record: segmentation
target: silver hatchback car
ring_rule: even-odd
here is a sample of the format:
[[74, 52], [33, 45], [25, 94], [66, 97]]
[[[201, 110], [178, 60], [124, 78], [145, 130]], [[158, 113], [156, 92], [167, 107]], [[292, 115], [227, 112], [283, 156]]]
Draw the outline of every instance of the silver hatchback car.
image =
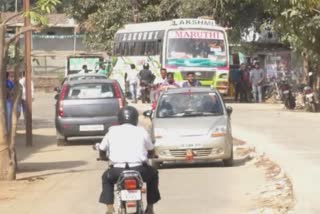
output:
[[226, 107], [221, 96], [217, 90], [208, 88], [181, 88], [179, 89], [172, 89], [165, 92], [159, 98], [156, 108], [153, 112], [149, 111], [144, 112], [145, 116], [151, 117], [152, 123], [151, 135], [155, 144], [155, 150], [158, 158], [152, 160], [152, 166], [159, 167], [162, 162], [182, 162], [180, 161], [190, 162], [214, 160], [218, 159], [223, 161], [225, 166], [233, 166], [233, 143], [231, 129], [230, 116], [232, 112], [232, 107]]
[[67, 143], [68, 138], [79, 137], [101, 137], [106, 134], [110, 126], [118, 124], [118, 120], [117, 116], [118, 112], [126, 103], [125, 98], [120, 86], [116, 80], [98, 79], [86, 79], [88, 80], [70, 81], [66, 81], [63, 85], [61, 91], [57, 97], [55, 122], [57, 133], [57, 145], [63, 145]]

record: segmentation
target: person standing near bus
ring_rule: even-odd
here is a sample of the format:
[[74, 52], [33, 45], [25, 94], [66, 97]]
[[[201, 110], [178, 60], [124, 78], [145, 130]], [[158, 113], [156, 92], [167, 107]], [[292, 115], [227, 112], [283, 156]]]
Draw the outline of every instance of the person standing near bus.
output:
[[263, 103], [262, 102], [262, 85], [265, 78], [265, 74], [264, 71], [260, 66], [259, 62], [256, 62], [255, 64], [255, 68], [251, 71], [250, 76], [250, 81], [252, 84], [252, 89], [253, 95], [255, 102]]
[[137, 103], [138, 93], [138, 81], [139, 83], [138, 72], [134, 64], [131, 64], [130, 67], [131, 69], [127, 72], [125, 74], [125, 82], [128, 82], [129, 86], [129, 89], [133, 103]]
[[105, 65], [103, 64], [101, 64], [99, 69], [98, 72], [100, 74], [102, 74], [108, 76], [108, 72]]
[[150, 103], [150, 89], [151, 85], [155, 79], [155, 76], [149, 68], [149, 65], [150, 64], [146, 63], [143, 65], [143, 69], [140, 71], [138, 76], [139, 78], [141, 90], [141, 95], [142, 101], [143, 103], [147, 102]]
[[188, 72], [187, 75], [187, 81], [183, 83], [182, 87], [201, 87], [201, 85], [200, 81], [195, 79], [195, 73], [193, 72]]

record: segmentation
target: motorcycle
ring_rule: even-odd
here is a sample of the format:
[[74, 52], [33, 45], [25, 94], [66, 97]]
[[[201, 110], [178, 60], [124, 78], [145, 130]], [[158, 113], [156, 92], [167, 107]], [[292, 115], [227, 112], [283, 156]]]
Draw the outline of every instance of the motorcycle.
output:
[[264, 95], [264, 99], [267, 100], [272, 98], [272, 99], [274, 102], [283, 100], [282, 99], [282, 96], [278, 81], [274, 78], [268, 84], [264, 85], [263, 89]]
[[143, 180], [139, 172], [138, 172], [134, 170], [124, 170], [120, 175], [116, 184], [116, 196], [117, 200], [116, 204], [118, 204], [118, 213], [123, 214], [129, 213], [142, 214], [144, 213], [142, 197], [142, 194]]
[[307, 111], [316, 112], [317, 112], [317, 102], [315, 97], [315, 93], [314, 92], [310, 86], [305, 86], [303, 89], [303, 93], [305, 98], [304, 100], [305, 102], [305, 106]]
[[[126, 170], [122, 171], [115, 185], [115, 205], [117, 209], [118, 214], [124, 214], [131, 213], [140, 214], [144, 214], [144, 207], [142, 198], [143, 180], [140, 173], [134, 170], [130, 170], [128, 164], [126, 164]], [[106, 156], [106, 152], [99, 150], [97, 145], [93, 145], [93, 149], [99, 151], [99, 158], [97, 158], [97, 161], [109, 161]]]
[[294, 109], [296, 106], [295, 98], [292, 93], [290, 84], [286, 81], [281, 81], [280, 88], [282, 100], [284, 104], [287, 109]]
[[142, 80], [140, 84], [141, 97], [142, 103], [146, 103], [144, 102], [150, 103], [150, 98], [151, 84], [150, 84], [147, 82], [143, 80]]

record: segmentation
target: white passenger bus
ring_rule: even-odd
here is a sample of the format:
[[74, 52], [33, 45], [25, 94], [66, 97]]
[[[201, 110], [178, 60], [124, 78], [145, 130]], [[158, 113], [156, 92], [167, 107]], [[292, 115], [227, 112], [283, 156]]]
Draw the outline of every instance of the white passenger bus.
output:
[[141, 70], [144, 63], [148, 62], [153, 73], [160, 79], [160, 68], [166, 68], [168, 72], [173, 72], [175, 76], [176, 81], [181, 82], [186, 80], [187, 73], [191, 71], [195, 72], [197, 79], [201, 81], [202, 85], [216, 87], [222, 94], [226, 94], [228, 90], [229, 64], [229, 52], [227, 35], [223, 27], [216, 25], [215, 21], [206, 19], [174, 19], [176, 20], [133, 24], [128, 24], [118, 31], [115, 36], [113, 57], [114, 67], [110, 77], [116, 79], [124, 89], [124, 76], [125, 72], [130, 70], [130, 65], [135, 63], [136, 69]]

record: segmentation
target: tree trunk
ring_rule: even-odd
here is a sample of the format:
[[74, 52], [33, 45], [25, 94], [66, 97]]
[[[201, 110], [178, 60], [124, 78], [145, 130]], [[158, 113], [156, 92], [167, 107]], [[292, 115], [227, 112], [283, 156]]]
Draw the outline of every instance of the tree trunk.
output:
[[16, 179], [17, 162], [15, 144], [17, 125], [18, 119], [17, 114], [19, 105], [21, 105], [22, 88], [19, 82], [20, 75], [19, 74], [20, 61], [19, 48], [18, 49], [19, 43], [19, 37], [17, 37], [15, 41], [15, 65], [14, 69], [15, 75], [14, 80], [15, 84], [13, 96], [13, 103], [11, 119], [10, 137], [9, 140], [9, 148], [10, 164], [8, 174], [10, 180]]
[[0, 180], [8, 180], [13, 179], [13, 178], [9, 176], [9, 172], [11, 169], [10, 164], [10, 160], [9, 147], [7, 139], [6, 110], [6, 95], [7, 95], [5, 79], [6, 81], [6, 73], [4, 60], [5, 58], [5, 38], [6, 26], [1, 24], [0, 25], [0, 79], [1, 83], [0, 98]]
[[308, 84], [309, 77], [308, 72], [309, 74], [309, 65], [308, 56], [306, 52], [303, 54], [303, 63], [304, 75], [304, 79], [303, 84]]

